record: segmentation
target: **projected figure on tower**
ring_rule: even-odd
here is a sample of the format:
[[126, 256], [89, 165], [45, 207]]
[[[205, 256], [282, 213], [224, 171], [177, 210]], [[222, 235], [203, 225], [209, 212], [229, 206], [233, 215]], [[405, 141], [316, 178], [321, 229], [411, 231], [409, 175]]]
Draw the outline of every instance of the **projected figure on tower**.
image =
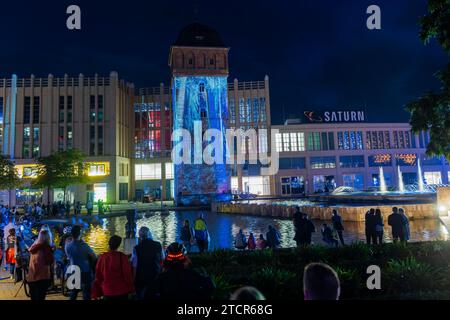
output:
[[[191, 136], [191, 159], [190, 163], [175, 164], [175, 182], [174, 191], [176, 203], [180, 205], [208, 204], [217, 199], [230, 194], [230, 173], [226, 165], [226, 158], [227, 154], [225, 134], [228, 115], [227, 106], [228, 49], [223, 43], [218, 33], [214, 30], [197, 22], [186, 27], [181, 31], [177, 40], [170, 50], [169, 64], [172, 72], [173, 127], [174, 131], [181, 129], [187, 130]], [[218, 129], [221, 133], [221, 143], [223, 147], [222, 163], [207, 164], [202, 161], [201, 154], [210, 141], [204, 139], [201, 144], [194, 142], [195, 138], [202, 136], [207, 129]], [[179, 153], [172, 157], [183, 157]], [[177, 146], [177, 138], [172, 143]]]

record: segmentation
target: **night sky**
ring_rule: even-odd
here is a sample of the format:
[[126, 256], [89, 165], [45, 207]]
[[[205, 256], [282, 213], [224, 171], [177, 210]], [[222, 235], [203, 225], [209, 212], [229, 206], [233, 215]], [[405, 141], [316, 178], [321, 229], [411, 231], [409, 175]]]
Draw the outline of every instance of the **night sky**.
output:
[[[65, 73], [76, 76], [80, 73], [108, 75], [111, 70], [117, 70], [121, 78], [134, 83], [136, 87], [157, 86], [161, 82], [170, 83], [170, 73], [167, 63], [169, 47], [175, 40], [181, 28], [195, 20], [218, 30], [230, 51], [230, 81], [235, 78], [244, 81], [263, 80], [265, 74], [269, 74], [272, 112], [272, 123], [281, 123], [283, 118], [302, 114], [306, 110], [367, 110], [369, 122], [408, 122], [408, 114], [404, 110], [404, 105], [427, 90], [439, 88], [439, 83], [432, 75], [448, 62], [449, 58], [435, 42], [425, 45], [418, 38], [418, 18], [426, 13], [426, 0], [310, 0], [248, 0], [208, 1], [202, 0], [128, 1], [65, 1], [43, 0], [39, 1], [2, 1], [0, 16], [0, 27], [3, 32], [0, 41], [0, 77], [9, 77], [13, 72], [24, 78], [32, 74], [45, 77], [50, 73], [60, 76]], [[66, 7], [71, 4], [80, 5], [82, 12], [82, 31], [69, 31], [66, 27]], [[382, 12], [382, 29], [371, 31], [366, 28], [366, 8], [372, 4], [380, 5]], [[194, 14], [194, 2], [198, 3], [198, 15]]]

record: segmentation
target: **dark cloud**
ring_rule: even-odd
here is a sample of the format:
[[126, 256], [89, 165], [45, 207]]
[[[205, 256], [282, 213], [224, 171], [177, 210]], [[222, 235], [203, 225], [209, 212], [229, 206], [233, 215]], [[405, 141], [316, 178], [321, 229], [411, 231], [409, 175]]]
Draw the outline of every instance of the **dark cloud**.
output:
[[[142, 1], [132, 0], [116, 2], [108, 1], [59, 1], [10, 1], [3, 3], [0, 15], [0, 26], [4, 32], [0, 41], [0, 77], [8, 77], [12, 72], [24, 77], [32, 73], [42, 76], [52, 73], [56, 75], [69, 74], [106, 74], [116, 69], [122, 77], [135, 83], [137, 87], [157, 85], [170, 80], [167, 58], [170, 44], [175, 40], [180, 29], [195, 19], [193, 2], [199, 7], [198, 21], [216, 27], [230, 48], [230, 77], [242, 80], [262, 80], [266, 73], [270, 76], [272, 110], [285, 108], [285, 116], [299, 114], [306, 109], [366, 108], [370, 121], [408, 121], [408, 116], [403, 105], [428, 90], [438, 88], [439, 84], [432, 75], [448, 62], [448, 56], [434, 43], [424, 46], [418, 38], [418, 18], [426, 13], [426, 1], [416, 0], [376, 1], [354, 0], [316, 0], [306, 1], [280, 0], [210, 1], [200, 0]], [[72, 3], [82, 7], [82, 30], [75, 32], [65, 29], [65, 8]], [[382, 10], [382, 30], [370, 31], [365, 27], [367, 5], [378, 4]], [[282, 122], [282, 112], [273, 112], [273, 123]]]

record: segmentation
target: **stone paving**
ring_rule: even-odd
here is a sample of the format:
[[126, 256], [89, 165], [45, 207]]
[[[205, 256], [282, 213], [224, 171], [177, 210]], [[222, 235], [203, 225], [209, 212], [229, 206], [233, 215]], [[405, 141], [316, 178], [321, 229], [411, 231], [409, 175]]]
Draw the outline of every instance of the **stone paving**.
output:
[[[2, 267], [0, 274], [0, 300], [31, 300], [26, 295], [23, 286], [21, 288], [21, 282], [14, 284], [14, 280], [9, 278], [9, 272], [5, 272]], [[47, 300], [67, 300], [69, 299], [61, 294], [52, 293], [47, 295]]]

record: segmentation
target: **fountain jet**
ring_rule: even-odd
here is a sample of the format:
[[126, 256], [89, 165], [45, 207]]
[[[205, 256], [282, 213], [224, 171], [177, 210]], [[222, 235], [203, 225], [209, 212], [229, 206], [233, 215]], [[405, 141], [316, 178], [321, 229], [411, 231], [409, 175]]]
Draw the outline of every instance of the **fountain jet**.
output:
[[383, 167], [379, 167], [379, 178], [380, 192], [384, 193], [388, 191], [387, 190], [385, 179], [384, 176]]
[[402, 173], [400, 169], [400, 166], [397, 166], [398, 178], [398, 191], [403, 193], [405, 191], [403, 178]]
[[424, 191], [424, 186], [422, 174], [422, 170], [420, 162], [420, 157], [418, 157], [418, 174], [417, 172], [418, 178], [418, 183], [419, 191], [422, 192]]

